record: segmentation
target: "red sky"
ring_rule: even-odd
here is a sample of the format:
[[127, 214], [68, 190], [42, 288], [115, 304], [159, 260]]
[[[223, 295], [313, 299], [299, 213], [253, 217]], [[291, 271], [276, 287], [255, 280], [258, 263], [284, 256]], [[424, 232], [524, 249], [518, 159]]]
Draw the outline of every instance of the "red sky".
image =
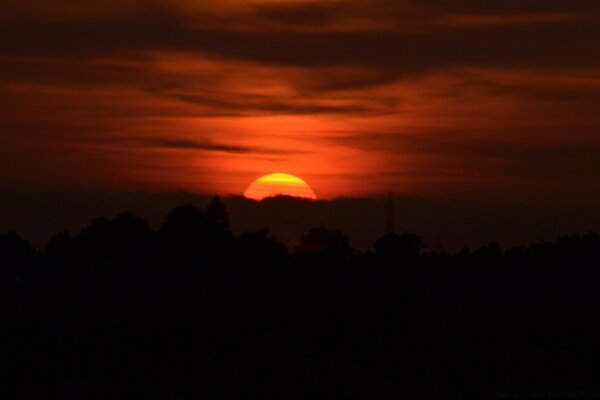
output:
[[600, 203], [600, 9], [599, 1], [529, 0], [480, 1], [462, 0], [355, 0], [351, 1], [193, 0], [87, 0], [6, 0], [0, 6], [0, 185], [13, 188], [56, 188], [74, 190], [187, 190], [202, 193], [241, 194], [256, 177], [273, 172], [293, 173], [307, 180], [320, 198], [382, 195], [388, 191], [419, 196], [540, 204], [595, 205]]

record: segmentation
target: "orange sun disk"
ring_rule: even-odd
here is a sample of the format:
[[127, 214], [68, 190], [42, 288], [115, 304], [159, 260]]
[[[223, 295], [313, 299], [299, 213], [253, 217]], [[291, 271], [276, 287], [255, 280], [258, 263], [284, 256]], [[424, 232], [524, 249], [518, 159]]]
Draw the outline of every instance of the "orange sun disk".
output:
[[245, 197], [256, 200], [261, 200], [265, 198], [281, 195], [317, 200], [316, 194], [304, 180], [296, 176], [284, 173], [272, 173], [261, 177], [252, 182], [244, 193]]

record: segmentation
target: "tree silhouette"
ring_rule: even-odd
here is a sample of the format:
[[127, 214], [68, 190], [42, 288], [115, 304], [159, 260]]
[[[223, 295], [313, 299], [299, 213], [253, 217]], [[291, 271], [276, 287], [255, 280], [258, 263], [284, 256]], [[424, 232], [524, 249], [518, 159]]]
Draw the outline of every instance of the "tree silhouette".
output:
[[427, 247], [422, 237], [412, 234], [405, 234], [399, 235], [395, 233], [387, 233], [375, 242], [374, 246], [376, 256], [384, 262], [387, 263], [397, 265], [403, 262], [414, 262], [419, 256], [422, 250]]
[[3, 285], [7, 284], [14, 283], [15, 279], [23, 279], [27, 273], [29, 273], [33, 265], [34, 251], [28, 242], [13, 232], [5, 234], [0, 234], [0, 279]]
[[337, 230], [332, 231], [322, 226], [318, 228], [312, 228], [307, 235], [301, 236], [299, 245], [296, 248], [295, 255], [301, 259], [322, 260], [332, 262], [344, 262], [349, 260], [354, 251], [349, 246], [347, 237], [341, 231]]
[[216, 231], [229, 232], [230, 221], [229, 220], [229, 216], [225, 206], [221, 201], [219, 196], [215, 196], [211, 201], [206, 210], [207, 216], [209, 220], [213, 225], [213, 230]]
[[307, 398], [486, 397], [491, 393], [536, 390], [559, 391], [566, 387], [580, 389], [595, 388], [600, 354], [598, 316], [600, 312], [600, 239], [597, 233], [575, 234], [522, 247], [504, 249], [494, 242], [473, 251], [467, 249], [453, 254], [428, 251], [422, 237], [412, 234], [387, 233], [375, 242], [373, 251], [355, 252], [342, 232], [321, 227], [312, 228], [300, 240], [293, 254], [266, 229], [232, 235], [224, 203], [216, 196], [205, 209], [189, 205], [174, 208], [156, 233], [145, 220], [126, 212], [113, 219], [97, 218], [74, 235], [65, 232], [55, 235], [41, 253], [14, 233], [0, 234], [0, 282], [7, 349], [5, 358], [11, 368], [3, 383], [9, 398], [107, 398], [116, 396], [170, 398], [244, 398], [252, 395]]
[[280, 266], [285, 263], [289, 255], [288, 251], [284, 244], [279, 241], [270, 234], [268, 229], [262, 229], [255, 232], [245, 232], [239, 235], [239, 249], [241, 261], [254, 264], [260, 268], [270, 266]]

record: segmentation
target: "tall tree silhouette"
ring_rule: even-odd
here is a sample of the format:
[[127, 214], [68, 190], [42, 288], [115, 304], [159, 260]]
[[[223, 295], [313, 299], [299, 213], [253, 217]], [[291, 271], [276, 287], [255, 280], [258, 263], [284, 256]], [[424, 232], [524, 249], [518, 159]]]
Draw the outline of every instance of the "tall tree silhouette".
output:
[[215, 231], [229, 232], [230, 222], [228, 213], [225, 206], [222, 202], [219, 196], [215, 196], [211, 201], [207, 207], [206, 212], [209, 220], [213, 225], [214, 232]]

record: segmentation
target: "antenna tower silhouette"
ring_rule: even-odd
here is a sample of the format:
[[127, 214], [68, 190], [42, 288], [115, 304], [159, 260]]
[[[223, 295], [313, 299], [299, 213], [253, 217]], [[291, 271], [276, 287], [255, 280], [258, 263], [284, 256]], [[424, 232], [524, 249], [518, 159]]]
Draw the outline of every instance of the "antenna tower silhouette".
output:
[[387, 205], [387, 222], [386, 233], [390, 233], [395, 232], [394, 221], [394, 210], [393, 193], [391, 190], [388, 194]]

